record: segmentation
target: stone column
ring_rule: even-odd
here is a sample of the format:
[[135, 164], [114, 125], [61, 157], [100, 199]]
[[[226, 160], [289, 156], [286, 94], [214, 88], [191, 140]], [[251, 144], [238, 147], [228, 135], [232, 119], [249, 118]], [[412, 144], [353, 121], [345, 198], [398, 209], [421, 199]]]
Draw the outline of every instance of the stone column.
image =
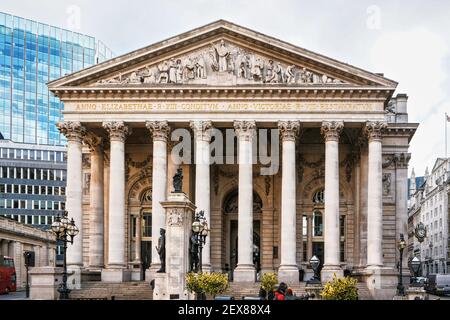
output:
[[39, 266], [42, 267], [50, 266], [49, 265], [48, 248], [47, 244], [39, 247], [40, 253], [40, 260], [41, 262]]
[[365, 131], [369, 139], [368, 146], [369, 150], [368, 155], [368, 197], [367, 238], [367, 268], [372, 269], [380, 269], [383, 265], [382, 238], [382, 224], [383, 220], [382, 213], [382, 197], [383, 193], [382, 188], [382, 133], [387, 125], [383, 122], [369, 122], [366, 124]]
[[136, 216], [136, 224], [135, 243], [135, 263], [140, 263], [141, 261], [141, 252], [142, 232], [142, 215], [141, 213]]
[[110, 140], [110, 173], [109, 196], [109, 209], [108, 260], [107, 269], [102, 269], [102, 281], [107, 282], [122, 282], [130, 280], [130, 272], [125, 270], [127, 268], [125, 258], [125, 239], [126, 235], [125, 220], [126, 213], [125, 202], [125, 141], [127, 136], [131, 133], [131, 129], [125, 125], [123, 121], [105, 122], [103, 126], [109, 134]]
[[295, 142], [300, 126], [299, 121], [280, 121], [278, 124], [282, 141], [282, 175], [281, 198], [281, 263], [278, 272], [278, 276], [281, 282], [294, 283], [299, 281], [299, 272], [296, 260], [296, 241], [297, 237], [296, 232], [296, 178], [296, 167]]
[[[408, 232], [407, 227], [408, 222], [407, 205], [408, 189], [407, 185], [404, 181], [408, 181], [408, 168], [409, 162], [411, 158], [411, 154], [407, 153], [395, 154], [396, 171], [395, 180], [396, 213], [396, 224], [397, 228], [396, 237], [397, 241], [400, 237], [400, 234], [404, 234], [406, 240]], [[404, 253], [403, 260], [403, 265], [404, 275], [408, 274], [408, 262], [407, 255], [408, 254]], [[399, 261], [399, 251], [396, 249], [397, 257], [396, 261]], [[394, 185], [389, 185], [390, 189], [392, 189]], [[390, 181], [394, 180], [392, 176]]]
[[332, 279], [335, 273], [338, 277], [344, 275], [340, 265], [340, 252], [339, 219], [339, 203], [340, 199], [339, 184], [339, 138], [344, 126], [343, 122], [336, 122], [323, 122], [321, 131], [325, 139], [325, 202], [324, 225], [324, 239], [325, 243], [324, 256], [324, 266], [322, 270], [322, 283]]
[[89, 233], [89, 269], [101, 269], [104, 265], [104, 193], [104, 168], [103, 139], [93, 134], [88, 134], [84, 140], [90, 149], [91, 162], [90, 199], [90, 211], [89, 222], [90, 226]]
[[255, 282], [255, 267], [253, 263], [253, 176], [252, 169], [253, 165], [252, 156], [252, 143], [253, 139], [256, 134], [256, 125], [254, 121], [235, 121], [234, 126], [239, 142], [239, 184], [238, 207], [238, 263], [234, 273], [234, 280], [237, 282]]
[[307, 261], [306, 261], [308, 264], [313, 255], [313, 216], [311, 215], [307, 215]]
[[[210, 206], [210, 146], [212, 122], [210, 121], [192, 121], [190, 125], [194, 133], [195, 141], [195, 164], [196, 168], [195, 179], [195, 204], [198, 211], [204, 211], [207, 222], [211, 225]], [[204, 272], [211, 272], [211, 248], [210, 243], [211, 237], [208, 236], [202, 252], [202, 268]]]
[[167, 189], [167, 144], [170, 132], [170, 128], [167, 121], [155, 121], [153, 122], [147, 121], [146, 126], [153, 138], [153, 162], [152, 185], [152, 237], [153, 241], [152, 246], [152, 260], [150, 269], [152, 273], [157, 271], [161, 266], [158, 254], [155, 247], [160, 234], [160, 229], [165, 227], [165, 211], [161, 204], [162, 201], [166, 201]]
[[5, 239], [4, 238], [1, 242], [1, 251], [2, 255], [6, 256], [10, 256], [9, 251], [9, 241]]
[[67, 139], [67, 173], [66, 196], [66, 209], [68, 212], [69, 219], [73, 218], [79, 229], [79, 234], [74, 239], [73, 244], [68, 246], [67, 253], [67, 265], [68, 271], [73, 272], [69, 279], [68, 283], [70, 283], [72, 288], [80, 289], [81, 279], [81, 269], [83, 266], [83, 250], [82, 246], [83, 238], [82, 199], [82, 140], [86, 133], [85, 127], [79, 122], [61, 122], [57, 124], [59, 130]]

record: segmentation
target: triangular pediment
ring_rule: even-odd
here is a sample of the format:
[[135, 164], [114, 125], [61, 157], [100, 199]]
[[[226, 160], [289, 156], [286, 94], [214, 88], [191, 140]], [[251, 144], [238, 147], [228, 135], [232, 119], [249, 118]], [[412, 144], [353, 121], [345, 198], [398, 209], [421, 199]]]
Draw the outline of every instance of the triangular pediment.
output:
[[254, 86], [342, 86], [395, 88], [397, 83], [378, 74], [374, 74], [306, 50], [225, 21], [221, 20], [211, 24], [110, 60], [54, 81], [48, 84], [51, 90], [74, 87], [108, 87], [129, 86], [133, 87], [160, 86]]

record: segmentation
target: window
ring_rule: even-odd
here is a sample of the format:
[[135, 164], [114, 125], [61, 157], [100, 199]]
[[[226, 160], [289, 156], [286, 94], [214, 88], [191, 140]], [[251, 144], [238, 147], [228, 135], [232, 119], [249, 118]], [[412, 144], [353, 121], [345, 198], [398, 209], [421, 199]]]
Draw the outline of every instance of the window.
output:
[[152, 218], [151, 214], [147, 213], [144, 213], [143, 216], [142, 220], [143, 232], [143, 238], [150, 238], [152, 235]]
[[303, 237], [306, 237], [307, 235], [307, 218], [306, 216], [302, 216], [302, 233]]
[[345, 261], [345, 241], [341, 241], [340, 244], [340, 261], [343, 262]]
[[324, 194], [324, 190], [319, 190], [321, 191], [316, 192], [313, 197], [313, 204], [317, 205], [322, 204], [324, 204], [325, 200]]
[[[340, 237], [345, 237], [345, 223], [346, 217], [344, 216], [340, 216]], [[342, 259], [341, 261], [343, 261]]]
[[318, 237], [324, 236], [323, 235], [323, 224], [322, 213], [318, 211], [315, 211], [313, 215], [313, 228], [314, 232], [313, 236]]

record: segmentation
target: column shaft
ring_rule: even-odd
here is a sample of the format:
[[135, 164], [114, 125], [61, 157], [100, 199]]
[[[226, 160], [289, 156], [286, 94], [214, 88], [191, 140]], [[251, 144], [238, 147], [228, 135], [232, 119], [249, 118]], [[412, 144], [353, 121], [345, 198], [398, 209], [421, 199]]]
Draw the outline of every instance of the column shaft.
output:
[[278, 124], [281, 133], [282, 141], [282, 173], [281, 208], [281, 262], [279, 270], [279, 277], [281, 281], [288, 282], [294, 282], [299, 280], [298, 266], [296, 260], [296, 223], [296, 173], [295, 140], [299, 127], [299, 122], [283, 121]]
[[103, 177], [104, 171], [104, 160], [103, 149], [99, 146], [91, 148], [91, 174], [90, 197], [90, 224], [89, 237], [90, 241], [89, 264], [90, 268], [101, 268], [104, 264], [104, 235], [103, 231], [104, 227], [104, 207], [103, 203], [104, 199], [104, 181]]
[[322, 132], [325, 137], [325, 202], [324, 225], [324, 239], [325, 243], [324, 254], [324, 267], [322, 271], [322, 281], [327, 281], [333, 278], [335, 273], [339, 277], [342, 273], [340, 263], [339, 206], [340, 199], [339, 184], [339, 138], [343, 128], [343, 122], [324, 122], [322, 125]]
[[136, 216], [136, 224], [135, 243], [135, 262], [141, 262], [141, 252], [142, 232], [142, 215], [140, 214]]
[[239, 121], [235, 123], [235, 129], [238, 136], [239, 146], [239, 184], [238, 207], [238, 264], [235, 270], [234, 275], [236, 281], [249, 282], [255, 281], [255, 268], [253, 262], [253, 199], [252, 146], [252, 141], [256, 126], [254, 122]]
[[[209, 131], [212, 127], [211, 121], [195, 121], [190, 124], [194, 132], [196, 146], [195, 155], [196, 174], [195, 175], [195, 203], [198, 212], [202, 210], [205, 212], [205, 217], [208, 223], [211, 224], [210, 207], [210, 145], [209, 145], [211, 137]], [[204, 272], [211, 271], [211, 237], [207, 237], [202, 253], [202, 268]]]

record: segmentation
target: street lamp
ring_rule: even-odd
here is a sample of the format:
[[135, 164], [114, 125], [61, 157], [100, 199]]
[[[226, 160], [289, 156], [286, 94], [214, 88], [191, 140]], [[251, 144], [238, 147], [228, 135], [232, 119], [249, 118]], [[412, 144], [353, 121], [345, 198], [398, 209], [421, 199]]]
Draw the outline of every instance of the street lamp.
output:
[[194, 243], [198, 248], [198, 252], [199, 264], [198, 268], [201, 273], [202, 271], [202, 252], [203, 246], [206, 242], [206, 239], [210, 230], [209, 231], [207, 219], [206, 221], [204, 210], [201, 211], [195, 214], [194, 222], [192, 224], [192, 230], [194, 238]]
[[60, 294], [60, 300], [65, 300], [69, 299], [69, 295], [70, 291], [67, 287], [67, 249], [67, 243], [73, 244], [73, 238], [80, 232], [73, 219], [73, 217], [69, 222], [68, 212], [65, 210], [61, 217], [58, 215], [53, 223], [52, 222], [51, 229], [56, 236], [57, 241], [63, 242], [63, 282], [58, 289], [58, 291]]
[[414, 257], [411, 262], [410, 265], [410, 269], [414, 276], [412, 286], [416, 287], [421, 285], [417, 280], [417, 279], [419, 276], [419, 272], [421, 264], [421, 261], [416, 257]]
[[400, 253], [399, 268], [399, 279], [397, 289], [397, 295], [400, 296], [405, 296], [405, 292], [403, 284], [402, 273], [402, 268], [403, 252], [406, 246], [406, 242], [403, 234], [400, 234], [400, 240], [398, 244], [398, 248]]
[[313, 256], [310, 260], [310, 263], [314, 273], [314, 275], [312, 279], [308, 281], [308, 284], [321, 284], [320, 279], [319, 272], [318, 274], [320, 264], [320, 260], [317, 256]]

